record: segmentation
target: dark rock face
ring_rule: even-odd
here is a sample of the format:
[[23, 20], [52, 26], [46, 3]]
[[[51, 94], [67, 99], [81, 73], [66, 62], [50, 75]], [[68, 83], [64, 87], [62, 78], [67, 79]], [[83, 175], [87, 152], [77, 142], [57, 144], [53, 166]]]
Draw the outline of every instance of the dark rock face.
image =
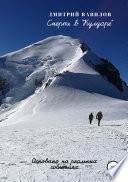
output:
[[128, 87], [127, 83], [125, 81], [123, 82], [126, 87]]
[[105, 76], [108, 80], [110, 82], [118, 88], [122, 93], [123, 89], [122, 82], [121, 80], [119, 71], [117, 70], [113, 64], [109, 62], [105, 59], [101, 58], [101, 61], [104, 63], [102, 64], [95, 65], [95, 70], [99, 72], [102, 76]]
[[82, 42], [80, 47], [83, 52], [85, 52], [85, 44], [83, 43]]
[[6, 94], [9, 90], [9, 83], [6, 82], [8, 81], [0, 76], [0, 105], [2, 102], [2, 98], [5, 97]]
[[86, 51], [87, 51], [87, 46], [89, 51], [91, 49], [83, 42], [81, 42], [80, 47], [83, 53]]

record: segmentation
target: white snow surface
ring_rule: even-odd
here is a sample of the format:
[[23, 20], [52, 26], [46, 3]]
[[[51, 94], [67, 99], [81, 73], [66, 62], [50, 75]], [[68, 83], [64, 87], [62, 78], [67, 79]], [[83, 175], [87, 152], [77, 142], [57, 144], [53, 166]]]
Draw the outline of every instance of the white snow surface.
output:
[[[91, 182], [95, 181], [100, 182], [107, 182], [112, 181], [110, 177], [107, 173], [107, 165], [109, 161], [114, 160], [118, 162], [126, 155], [126, 138], [125, 134], [120, 131], [114, 126], [109, 126], [110, 122], [107, 127], [105, 124], [99, 127], [95, 124], [91, 126], [85, 125], [78, 125], [70, 127], [58, 127], [54, 128], [25, 130], [1, 131], [0, 135], [1, 139], [0, 146], [1, 153], [0, 158], [0, 181], [3, 182], [56, 182]], [[71, 167], [72, 166], [78, 166], [78, 169], [51, 169], [51, 166], [65, 166], [63, 165], [69, 166], [72, 160], [82, 161], [93, 160], [97, 160], [97, 163], [72, 163]], [[31, 162], [34, 157], [37, 160], [46, 160], [47, 158], [50, 160], [56, 160], [60, 161], [57, 164], [53, 163], [44, 163], [36, 164]], [[68, 160], [68, 163], [62, 163], [61, 164], [62, 160]]]
[[[1, 153], [0, 160], [0, 181], [3, 182], [42, 182], [69, 182], [93, 182], [94, 180], [100, 182], [108, 182], [110, 179], [106, 172], [106, 167], [109, 160], [121, 160], [126, 154], [126, 129], [128, 106], [128, 102], [124, 98], [124, 93], [122, 93], [113, 85], [104, 78], [97, 72], [93, 68], [90, 63], [96, 64], [101, 63], [100, 58], [91, 51], [89, 47], [85, 44], [85, 52], [83, 53], [81, 49], [81, 41], [69, 37], [60, 35], [48, 38], [18, 51], [0, 57], [0, 74], [9, 81], [10, 86], [10, 90], [7, 94], [3, 104], [0, 110], [0, 149]], [[70, 160], [72, 159], [76, 160], [97, 159], [97, 164], [80, 164], [78, 170], [70, 170], [50, 169], [50, 164], [32, 164], [31, 161], [33, 157], [40, 159]], [[103, 119], [99, 128], [97, 125], [97, 120], [94, 118], [92, 126], [89, 125], [88, 116], [92, 111], [95, 117], [98, 111], [103, 111]], [[35, 79], [42, 80], [42, 86], [38, 88], [35, 87]], [[125, 95], [127, 92], [127, 88], [125, 88]]]

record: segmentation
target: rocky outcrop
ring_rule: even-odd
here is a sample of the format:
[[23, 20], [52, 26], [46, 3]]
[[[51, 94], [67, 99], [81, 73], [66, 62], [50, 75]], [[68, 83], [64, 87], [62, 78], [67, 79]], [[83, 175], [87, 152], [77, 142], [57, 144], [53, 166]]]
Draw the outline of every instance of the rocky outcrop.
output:
[[99, 72], [101, 75], [106, 77], [108, 81], [112, 83], [117, 88], [122, 92], [123, 91], [122, 80], [121, 80], [119, 71], [118, 71], [116, 67], [115, 69], [115, 66], [107, 60], [102, 58], [101, 59], [102, 63], [97, 65], [95, 65], [95, 70]]
[[9, 90], [9, 84], [6, 79], [5, 79], [0, 76], [0, 105], [2, 102], [2, 98], [5, 97], [6, 94]]

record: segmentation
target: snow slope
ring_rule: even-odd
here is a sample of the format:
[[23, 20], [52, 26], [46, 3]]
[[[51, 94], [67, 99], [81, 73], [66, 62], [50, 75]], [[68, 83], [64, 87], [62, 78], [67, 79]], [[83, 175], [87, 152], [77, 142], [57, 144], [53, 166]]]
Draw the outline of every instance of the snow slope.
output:
[[[92, 182], [90, 181], [106, 182], [111, 181], [106, 171], [107, 163], [111, 160], [120, 161], [126, 154], [126, 129], [127, 121], [128, 101], [125, 99], [128, 94], [128, 89], [124, 85], [124, 92], [120, 92], [115, 86], [102, 76], [95, 70], [93, 65], [102, 64], [102, 62], [98, 56], [94, 54], [85, 43], [83, 52], [83, 44], [78, 40], [63, 36], [51, 37], [20, 50], [0, 57], [0, 76], [3, 76], [9, 83], [10, 89], [3, 101], [0, 110], [0, 173], [0, 181], [3, 182], [52, 182], [72, 182]], [[38, 159], [65, 160], [97, 160], [97, 164], [79, 164], [79, 170], [70, 170], [50, 169], [50, 164], [32, 164], [32, 157]], [[103, 119], [101, 122], [101, 127], [97, 127], [97, 121], [94, 116], [92, 126], [89, 125], [88, 116], [92, 111], [95, 117], [97, 113], [100, 109], [103, 113]], [[42, 86], [37, 88], [35, 85], [35, 79], [42, 82]]]
[[[51, 37], [20, 50], [6, 55], [0, 58], [0, 75], [7, 79], [10, 85], [10, 90], [3, 101], [5, 102], [1, 107], [1, 111], [0, 120], [5, 122], [0, 122], [1, 128], [6, 126], [19, 127], [25, 127], [45, 126], [69, 124], [85, 122], [85, 117], [87, 120], [89, 112], [93, 112], [96, 114], [101, 109], [104, 113], [104, 120], [121, 119], [126, 119], [127, 103], [124, 99], [124, 95], [117, 88], [98, 73], [94, 69], [89, 63], [90, 60], [95, 64], [101, 63], [100, 58], [94, 54], [86, 44], [84, 44], [84, 53], [82, 50], [80, 41], [67, 36], [54, 36], [56, 37]], [[35, 80], [37, 79], [42, 81], [42, 87], [37, 89], [35, 85]], [[5, 109], [7, 105], [12, 106]]]
[[[91, 111], [95, 113], [99, 110], [104, 110], [104, 120], [119, 119], [126, 119], [127, 101], [124, 100], [124, 93], [121, 93], [112, 83], [108, 82], [106, 78], [101, 76], [98, 72], [96, 72], [91, 63], [96, 64], [102, 63], [99, 57], [92, 52], [88, 46], [84, 43], [84, 53], [81, 47], [82, 43], [78, 40], [63, 36], [54, 36], [56, 37], [51, 37], [20, 50], [6, 55], [0, 58], [0, 75], [7, 79], [10, 85], [10, 90], [3, 101], [4, 104], [1, 107], [1, 111], [0, 120], [5, 122], [0, 122], [1, 128], [7, 126], [14, 128], [15, 127], [28, 127], [57, 125], [83, 123], [88, 117], [88, 115]], [[37, 89], [35, 85], [35, 79], [42, 81], [42, 87]], [[6, 106], [12, 106], [7, 108], [5, 109]], [[127, 88], [125, 90], [126, 93]]]

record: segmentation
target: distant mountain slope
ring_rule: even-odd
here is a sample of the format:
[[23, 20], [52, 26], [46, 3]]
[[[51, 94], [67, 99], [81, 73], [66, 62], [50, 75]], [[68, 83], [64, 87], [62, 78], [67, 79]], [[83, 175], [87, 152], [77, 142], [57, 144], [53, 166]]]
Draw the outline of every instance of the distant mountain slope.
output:
[[[119, 72], [113, 65], [106, 60], [102, 59], [95, 55], [87, 45], [80, 41], [72, 38], [60, 35], [48, 38], [18, 51], [4, 55], [5, 56], [0, 57], [0, 76], [6, 80], [8, 88], [6, 90], [5, 94], [1, 96], [3, 104], [1, 106], [1, 112], [0, 121], [10, 121], [8, 122], [2, 122], [2, 125], [18, 124], [20, 122], [24, 126], [46, 125], [63, 123], [83, 122], [85, 116], [88, 117], [88, 113], [92, 111], [96, 112], [101, 109], [106, 113], [106, 120], [114, 119], [113, 113], [118, 113], [116, 118], [125, 118], [124, 114], [127, 110], [126, 106], [127, 104], [126, 100], [128, 95], [128, 89], [126, 84], [121, 80]], [[11, 111], [7, 108], [4, 110], [2, 109], [10, 105], [17, 103]], [[122, 106], [124, 107], [124, 112], [119, 113]], [[107, 113], [111, 113], [108, 117]]]
[[[101, 59], [93, 53], [87, 45], [77, 40], [64, 36], [57, 36], [53, 37], [50, 37], [44, 40], [29, 46], [16, 52], [10, 53], [4, 56], [0, 57], [0, 76], [7, 80], [10, 87], [8, 90], [9, 91], [4, 102], [14, 103], [23, 99], [34, 93], [37, 85], [38, 87], [38, 82], [40, 82], [40, 85], [47, 81], [50, 77], [54, 77], [57, 73], [58, 74], [64, 70], [68, 70], [68, 66], [72, 64], [84, 64], [87, 68], [85, 73], [89, 73], [90, 67], [94, 69], [99, 72], [102, 76], [106, 76], [108, 81], [115, 85], [121, 93], [114, 89], [111, 94], [106, 94], [107, 92], [103, 93], [98, 84], [97, 86], [100, 94], [105, 94], [114, 97], [122, 98], [126, 96], [126, 93], [124, 93], [124, 87], [126, 87], [123, 81], [121, 81], [118, 70], [111, 64], [104, 61], [104, 59]], [[95, 87], [91, 88], [91, 92], [97, 92], [96, 83], [96, 79], [93, 74], [95, 82]], [[83, 86], [85, 90], [89, 91], [88, 85], [83, 82]], [[108, 86], [108, 82], [105, 80], [102, 82], [107, 85], [104, 90], [109, 87], [113, 86]], [[78, 63], [75, 62], [81, 59]], [[84, 59], [84, 63], [80, 63], [83, 61]], [[84, 76], [84, 81], [82, 82], [86, 81]], [[82, 81], [80, 77], [81, 83]], [[94, 74], [97, 75], [97, 73]]]
[[[80, 46], [80, 42], [69, 37], [59, 36], [55, 36], [57, 37], [51, 37], [20, 50], [0, 57], [0, 76], [7, 80], [10, 86], [10, 89], [6, 97], [9, 97], [5, 100], [7, 101], [7, 99], [10, 103], [14, 103], [28, 97], [29, 95], [33, 94], [36, 88], [35, 84], [35, 80], [37, 79], [42, 81], [43, 84], [46, 81], [51, 77], [58, 73], [66, 67], [73, 58], [77, 56], [76, 49]], [[85, 49], [89, 49], [88, 47]]]

